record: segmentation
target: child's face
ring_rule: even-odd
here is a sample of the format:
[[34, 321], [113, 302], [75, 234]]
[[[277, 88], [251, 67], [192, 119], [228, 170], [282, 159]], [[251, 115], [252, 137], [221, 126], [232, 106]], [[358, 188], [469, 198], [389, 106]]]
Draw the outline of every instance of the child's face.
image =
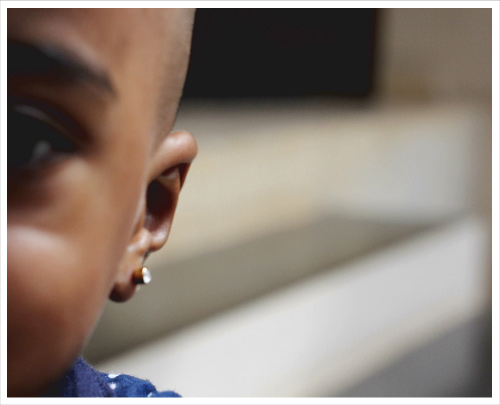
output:
[[188, 132], [171, 133], [187, 69], [193, 14], [193, 10], [87, 9], [8, 9], [8, 92], [9, 96], [8, 141], [8, 395], [40, 395], [61, 375], [79, 353], [90, 334], [108, 297], [120, 301], [132, 296], [136, 287], [131, 281], [133, 270], [141, 265], [146, 254], [161, 247], [166, 240], [177, 201], [177, 197], [189, 164], [196, 154], [196, 143]]

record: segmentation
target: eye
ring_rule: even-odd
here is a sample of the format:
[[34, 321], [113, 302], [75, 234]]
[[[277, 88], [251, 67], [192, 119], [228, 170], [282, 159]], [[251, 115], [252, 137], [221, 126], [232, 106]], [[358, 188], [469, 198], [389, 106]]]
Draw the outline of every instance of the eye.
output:
[[39, 109], [28, 105], [17, 105], [8, 107], [8, 141], [7, 148], [8, 152], [7, 157], [8, 175], [10, 176], [19, 172], [33, 170], [55, 163], [62, 158], [74, 153], [77, 149], [76, 145], [69, 137], [66, 130], [46, 113]]

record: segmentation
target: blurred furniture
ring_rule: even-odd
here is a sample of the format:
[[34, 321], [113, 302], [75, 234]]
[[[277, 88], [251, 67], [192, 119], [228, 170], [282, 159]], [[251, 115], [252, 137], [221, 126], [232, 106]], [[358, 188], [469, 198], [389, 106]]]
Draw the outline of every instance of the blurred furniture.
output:
[[[407, 380], [386, 377], [382, 390], [369, 389], [371, 379], [420, 350], [422, 360], [436, 341], [480, 318], [487, 311], [491, 298], [490, 220], [482, 208], [488, 199], [487, 156], [490, 132], [487, 109], [467, 104], [349, 104], [312, 100], [291, 102], [207, 104], [194, 102], [184, 105], [177, 125], [196, 133], [201, 151], [187, 179], [168, 246], [147, 260], [153, 271], [153, 282], [127, 304], [110, 304], [86, 352], [87, 358], [108, 372], [124, 372], [151, 379], [160, 389], [175, 389], [185, 396], [272, 396], [399, 395], [461, 395], [458, 387], [474, 383], [486, 365], [483, 328], [461, 339], [451, 338], [455, 343], [453, 356], [442, 350], [427, 363], [405, 362]], [[415, 375], [425, 371], [429, 378], [412, 386]]]

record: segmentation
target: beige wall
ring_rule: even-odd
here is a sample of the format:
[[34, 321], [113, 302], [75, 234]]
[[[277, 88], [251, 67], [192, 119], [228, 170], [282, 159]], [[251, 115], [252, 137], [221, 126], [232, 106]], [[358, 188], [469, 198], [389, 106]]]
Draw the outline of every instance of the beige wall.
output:
[[380, 11], [378, 62], [377, 77], [379, 81], [379, 91], [383, 96], [395, 97], [432, 99], [467, 98], [471, 97], [491, 100], [492, 72], [491, 64], [492, 34], [492, 9], [384, 9]]

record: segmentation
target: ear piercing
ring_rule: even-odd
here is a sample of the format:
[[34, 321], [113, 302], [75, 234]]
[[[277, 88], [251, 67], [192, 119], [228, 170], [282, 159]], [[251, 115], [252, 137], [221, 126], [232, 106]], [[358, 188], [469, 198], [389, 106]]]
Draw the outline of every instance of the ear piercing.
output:
[[142, 267], [135, 270], [133, 274], [132, 281], [135, 284], [148, 284], [151, 280], [152, 279], [150, 270], [146, 267]]

